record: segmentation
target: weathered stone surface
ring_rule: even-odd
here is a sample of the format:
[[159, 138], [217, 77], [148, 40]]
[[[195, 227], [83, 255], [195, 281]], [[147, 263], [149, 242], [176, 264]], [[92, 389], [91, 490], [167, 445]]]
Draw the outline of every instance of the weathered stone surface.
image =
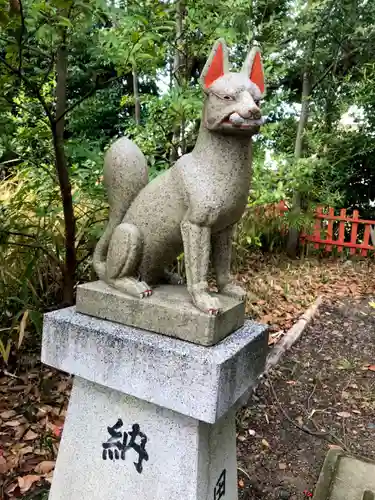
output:
[[340, 449], [330, 449], [327, 455], [321, 471], [318, 482], [315, 489], [313, 500], [372, 500], [375, 496], [375, 462], [362, 458], [360, 459], [349, 455]]
[[206, 347], [81, 314], [76, 311], [74, 306], [49, 313], [44, 316], [44, 323], [42, 353], [42, 361], [51, 366], [124, 393], [209, 423], [214, 423], [231, 408], [256, 380], [263, 369], [268, 348], [267, 343], [268, 335], [266, 326], [246, 321], [244, 326], [213, 347]]
[[[57, 459], [49, 500], [209, 500], [220, 499], [220, 486], [216, 484], [225, 470], [225, 494], [221, 500], [237, 500], [236, 440], [234, 411], [230, 412], [215, 424], [211, 425], [103, 387], [76, 377]], [[120, 459], [124, 432], [128, 433], [127, 446], [130, 442], [133, 424], [139, 424], [139, 430], [148, 438], [144, 448], [148, 456], [137, 471], [138, 455], [132, 447], [126, 450], [124, 460]], [[124, 424], [115, 431], [123, 435], [111, 442], [120, 442], [120, 447], [111, 447], [112, 453], [117, 449], [120, 458], [103, 458], [103, 445], [111, 437], [106, 427], [113, 427], [119, 420]], [[138, 435], [135, 442], [140, 445], [141, 439]]]
[[108, 224], [95, 250], [93, 261], [98, 277], [115, 288], [136, 297], [148, 297], [154, 286], [164, 282], [166, 271], [183, 250], [186, 270], [187, 288], [196, 307], [207, 314], [217, 314], [222, 306], [222, 295], [209, 294], [207, 279], [211, 254], [219, 291], [240, 301], [244, 300], [246, 293], [230, 276], [232, 237], [234, 228], [246, 208], [251, 179], [252, 137], [258, 133], [263, 122], [259, 103], [264, 93], [264, 78], [259, 48], [255, 47], [250, 51], [240, 72], [236, 73], [229, 70], [228, 51], [224, 40], [219, 40], [214, 46], [201, 75], [204, 98], [201, 126], [196, 144], [192, 152], [179, 158], [173, 166], [149, 182], [145, 171], [146, 161], [138, 147], [126, 137], [119, 138], [107, 151], [104, 162], [104, 182], [108, 195], [110, 210]]
[[155, 289], [153, 295], [145, 300], [121, 292], [101, 281], [78, 285], [77, 294], [76, 310], [82, 313], [150, 331], [159, 333], [198, 344], [209, 346], [217, 343], [243, 325], [245, 308], [243, 303], [229, 297], [222, 297], [221, 302], [223, 309], [219, 316], [208, 315], [195, 307], [185, 286], [162, 285]]

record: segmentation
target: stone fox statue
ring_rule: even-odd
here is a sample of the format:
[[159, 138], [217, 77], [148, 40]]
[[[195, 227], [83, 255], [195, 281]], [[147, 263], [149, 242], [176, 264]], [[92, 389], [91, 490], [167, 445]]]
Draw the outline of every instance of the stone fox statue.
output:
[[[136, 145], [125, 137], [117, 140], [107, 152], [104, 162], [104, 181], [107, 191], [110, 209], [109, 222], [94, 252], [94, 268], [100, 279], [123, 292], [143, 298], [152, 293], [152, 285], [175, 281], [166, 269], [183, 250], [185, 258], [187, 287], [195, 307], [213, 316], [220, 312], [220, 293], [243, 300], [246, 292], [231, 280], [230, 271], [232, 238], [234, 227], [241, 217], [246, 207], [251, 177], [251, 156], [252, 136], [258, 132], [262, 122], [259, 104], [264, 92], [263, 68], [259, 48], [253, 48], [249, 53], [239, 73], [229, 72], [227, 48], [223, 40], [217, 40], [200, 77], [205, 95], [200, 131], [193, 152], [184, 155], [169, 169], [149, 183], [145, 157]], [[211, 256], [219, 294], [209, 294], [207, 278]]]

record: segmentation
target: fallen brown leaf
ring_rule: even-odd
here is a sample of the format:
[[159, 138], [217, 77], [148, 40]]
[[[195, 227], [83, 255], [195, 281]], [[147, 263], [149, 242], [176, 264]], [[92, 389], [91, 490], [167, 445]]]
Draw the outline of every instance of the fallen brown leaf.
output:
[[5, 493], [9, 495], [9, 494], [14, 492], [18, 486], [18, 482], [14, 483], [12, 483], [5, 489]]
[[49, 473], [44, 477], [45, 481], [47, 481], [51, 484], [52, 484], [53, 476], [53, 471], [52, 471]]
[[344, 418], [348, 418], [352, 416], [352, 414], [348, 412], [344, 411], [343, 412], [339, 412], [336, 414], [340, 417]]
[[7, 457], [8, 469], [9, 470], [17, 468], [19, 464], [19, 457], [15, 455], [11, 455]]
[[3, 422], [2, 427], [17, 427], [21, 425], [21, 422], [18, 420], [14, 420], [12, 421]]
[[23, 448], [19, 451], [19, 455], [21, 456], [25, 456], [23, 455], [29, 454], [34, 452], [34, 448], [30, 446], [27, 446]]
[[2, 456], [0, 456], [0, 474], [6, 474], [6, 473], [8, 470], [8, 465], [6, 459]]
[[287, 464], [285, 463], [279, 463], [278, 466], [280, 470], [285, 470], [287, 468]]
[[18, 482], [18, 485], [21, 491], [21, 493], [26, 493], [31, 487], [34, 483], [39, 481], [42, 477], [39, 475], [25, 475], [27, 476], [17, 478]]
[[370, 365], [369, 367], [368, 365], [368, 370], [375, 372], [375, 365]]
[[13, 410], [7, 410], [9, 411], [5, 411], [1, 413], [0, 414], [0, 418], [4, 420], [6, 420], [15, 416], [16, 416], [16, 412]]
[[48, 423], [47, 428], [51, 431], [54, 436], [58, 438], [61, 437], [62, 432], [63, 428], [63, 425], [57, 425], [50, 423]]
[[343, 449], [339, 446], [334, 444], [328, 444], [328, 448], [333, 449]]
[[25, 435], [23, 439], [26, 441], [30, 441], [35, 439], [38, 438], [38, 434], [33, 431], [30, 428]]
[[18, 427], [14, 427], [15, 431], [14, 439], [17, 441], [20, 440], [26, 431], [27, 430], [27, 426], [25, 425], [19, 425]]
[[261, 442], [264, 447], [269, 448], [270, 448], [270, 446], [267, 440], [266, 439], [262, 439], [262, 440]]
[[54, 469], [55, 465], [55, 461], [44, 461], [40, 463], [35, 467], [35, 472], [39, 474], [48, 474]]
[[261, 318], [262, 323], [273, 323], [274, 317], [270, 315], [266, 315], [262, 317]]

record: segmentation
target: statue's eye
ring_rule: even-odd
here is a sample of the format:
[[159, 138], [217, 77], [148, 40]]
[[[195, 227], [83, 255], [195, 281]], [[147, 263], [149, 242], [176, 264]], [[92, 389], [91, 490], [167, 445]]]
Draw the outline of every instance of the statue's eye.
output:
[[227, 101], [232, 100], [234, 99], [232, 96], [228, 95], [224, 95], [223, 98], [225, 100], [229, 100]]
[[260, 100], [255, 100], [254, 102], [257, 107], [260, 107]]

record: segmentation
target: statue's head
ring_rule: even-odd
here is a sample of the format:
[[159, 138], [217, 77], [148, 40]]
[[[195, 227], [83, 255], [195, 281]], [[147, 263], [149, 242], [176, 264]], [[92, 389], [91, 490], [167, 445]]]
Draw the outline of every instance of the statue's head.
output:
[[236, 73], [229, 71], [227, 46], [223, 40], [217, 40], [202, 72], [201, 79], [203, 90], [206, 96], [203, 113], [203, 126], [212, 131], [225, 134], [251, 136], [257, 133], [262, 123], [262, 116], [260, 108], [260, 101], [264, 94], [265, 89], [263, 67], [259, 47], [254, 47], [248, 54], [240, 72]]

